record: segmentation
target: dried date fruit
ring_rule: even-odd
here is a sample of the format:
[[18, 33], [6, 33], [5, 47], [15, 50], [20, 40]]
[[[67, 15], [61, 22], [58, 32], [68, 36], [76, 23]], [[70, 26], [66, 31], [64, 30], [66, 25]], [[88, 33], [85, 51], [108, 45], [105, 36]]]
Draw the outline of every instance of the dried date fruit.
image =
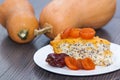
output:
[[58, 54], [54, 53], [52, 53], [48, 55], [46, 59], [46, 63], [47, 61], [49, 65], [56, 67], [64, 67], [66, 65], [64, 60], [66, 56], [69, 56], [67, 54], [63, 53]]

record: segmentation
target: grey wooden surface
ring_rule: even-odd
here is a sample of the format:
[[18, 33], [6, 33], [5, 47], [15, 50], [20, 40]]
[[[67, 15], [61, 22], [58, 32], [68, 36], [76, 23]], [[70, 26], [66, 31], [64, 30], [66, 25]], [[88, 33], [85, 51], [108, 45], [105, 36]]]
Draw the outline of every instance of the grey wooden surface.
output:
[[[114, 72], [106, 74], [94, 76], [86, 77], [80, 77], [66, 76], [52, 73], [44, 70], [36, 65], [33, 60], [33, 56], [36, 51], [42, 47], [48, 44], [49, 44], [50, 39], [43, 35], [36, 38], [30, 43], [29, 44], [25, 44], [21, 45], [14, 42], [9, 38], [6, 30], [1, 26], [0, 27], [0, 80], [120, 80], [120, 70], [118, 70]], [[120, 44], [120, 0], [117, 0], [117, 9], [115, 14], [113, 18], [104, 28], [97, 30], [97, 35], [103, 38], [107, 39], [112, 42], [118, 44]], [[46, 4], [52, 0], [30, 0], [35, 10], [36, 15], [37, 19], [39, 19], [39, 15], [41, 11]], [[0, 4], [1, 3], [5, 0], [0, 0]], [[18, 1], [19, 3], [19, 0]]]

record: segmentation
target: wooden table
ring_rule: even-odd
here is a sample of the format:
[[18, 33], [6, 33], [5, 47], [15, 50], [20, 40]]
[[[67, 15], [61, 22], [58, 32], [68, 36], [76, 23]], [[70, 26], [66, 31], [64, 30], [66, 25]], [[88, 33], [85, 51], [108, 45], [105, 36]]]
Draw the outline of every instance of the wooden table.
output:
[[[106, 74], [94, 76], [83, 77], [79, 77], [67, 76], [56, 74], [46, 71], [36, 65], [33, 60], [33, 56], [36, 51], [42, 47], [48, 44], [49, 44], [50, 39], [45, 36], [44, 35], [40, 36], [35, 39], [30, 43], [21, 45], [14, 42], [9, 38], [6, 30], [1, 26], [0, 27], [0, 80], [119, 80], [120, 78], [120, 70], [118, 70], [114, 72]], [[117, 0], [117, 10], [114, 17], [113, 18], [104, 28], [97, 30], [97, 35], [98, 35], [103, 38], [107, 39], [112, 42], [118, 44], [120, 44], [120, 0]], [[39, 19], [39, 15], [44, 6], [51, 0], [30, 0], [30, 1], [33, 5], [35, 9], [37, 19], [38, 17]], [[4, 1], [2, 0], [0, 0], [0, 3]]]

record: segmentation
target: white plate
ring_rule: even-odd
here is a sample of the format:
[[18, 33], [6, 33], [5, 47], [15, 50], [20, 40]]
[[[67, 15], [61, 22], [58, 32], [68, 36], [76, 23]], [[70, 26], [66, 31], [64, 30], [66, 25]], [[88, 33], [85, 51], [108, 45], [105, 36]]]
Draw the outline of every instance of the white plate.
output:
[[66, 67], [62, 68], [54, 67], [50, 66], [45, 60], [46, 59], [48, 54], [51, 53], [53, 53], [53, 50], [51, 46], [49, 45], [46, 46], [38, 50], [34, 55], [34, 62], [40, 67], [48, 71], [59, 74], [73, 76], [89, 76], [103, 74], [112, 72], [120, 69], [120, 45], [119, 45], [112, 43], [111, 44], [110, 48], [113, 53], [113, 58], [112, 56], [113, 60], [113, 64], [107, 67], [104, 67], [96, 66], [96, 69], [94, 70], [71, 70]]

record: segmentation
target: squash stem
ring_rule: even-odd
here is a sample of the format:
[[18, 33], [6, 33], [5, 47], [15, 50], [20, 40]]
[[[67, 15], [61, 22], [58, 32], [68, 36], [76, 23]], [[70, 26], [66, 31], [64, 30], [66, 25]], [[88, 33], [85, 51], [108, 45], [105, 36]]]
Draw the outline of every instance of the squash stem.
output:
[[36, 29], [34, 30], [34, 34], [35, 36], [45, 34], [43, 33], [51, 32], [51, 27], [49, 26], [50, 27], [46, 27], [42, 29], [38, 29], [40, 30]]
[[28, 30], [21, 30], [18, 34], [19, 38], [22, 40], [26, 40], [28, 35]]

